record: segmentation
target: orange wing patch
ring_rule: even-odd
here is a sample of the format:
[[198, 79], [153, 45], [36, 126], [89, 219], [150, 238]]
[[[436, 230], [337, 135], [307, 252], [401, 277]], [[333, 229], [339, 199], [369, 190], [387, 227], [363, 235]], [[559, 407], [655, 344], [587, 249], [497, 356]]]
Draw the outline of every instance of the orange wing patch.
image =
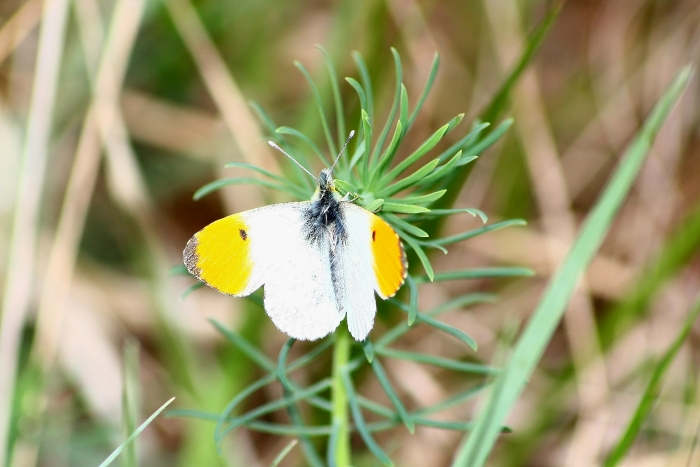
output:
[[405, 253], [402, 244], [398, 235], [391, 227], [388, 223], [376, 215], [372, 215], [370, 226], [371, 232], [371, 248], [373, 259], [373, 268], [377, 281], [379, 289], [379, 293], [382, 298], [387, 298], [394, 295], [404, 282], [407, 272], [407, 265]]
[[245, 290], [250, 278], [253, 267], [250, 244], [251, 240], [248, 226], [241, 214], [235, 214], [221, 219], [209, 225], [194, 235], [187, 244], [184, 253], [184, 261], [188, 270], [199, 279], [220, 292], [232, 295], [238, 295]]

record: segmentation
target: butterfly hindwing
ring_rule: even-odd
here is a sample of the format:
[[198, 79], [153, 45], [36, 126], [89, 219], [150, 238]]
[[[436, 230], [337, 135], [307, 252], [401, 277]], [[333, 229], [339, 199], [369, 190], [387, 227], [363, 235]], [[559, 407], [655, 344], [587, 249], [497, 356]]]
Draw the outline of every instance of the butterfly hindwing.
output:
[[387, 222], [361, 207], [350, 203], [342, 202], [342, 206], [346, 228], [348, 232], [347, 244], [342, 253], [342, 259], [345, 296], [341, 302], [346, 304], [348, 327], [355, 340], [364, 340], [373, 326], [376, 307], [373, 290], [383, 299], [393, 296], [403, 283], [407, 272], [405, 253], [399, 237]]
[[265, 285], [264, 305], [267, 313], [277, 328], [291, 337], [304, 340], [314, 340], [325, 336], [335, 330], [345, 316], [345, 312], [339, 305], [332, 279], [329, 240], [324, 234], [313, 240], [309, 239], [306, 231], [301, 231], [285, 237], [285, 247], [275, 252], [275, 265], [268, 270]]
[[247, 296], [264, 284], [264, 307], [276, 327], [291, 337], [306, 340], [318, 339], [332, 332], [342, 320], [344, 314], [338, 305], [331, 278], [328, 239], [322, 235], [313, 242], [309, 240], [304, 217], [312, 202], [295, 202], [267, 206], [232, 215], [212, 223], [196, 234], [188, 243], [184, 253], [184, 259], [189, 271], [208, 285], [221, 292], [236, 296]]

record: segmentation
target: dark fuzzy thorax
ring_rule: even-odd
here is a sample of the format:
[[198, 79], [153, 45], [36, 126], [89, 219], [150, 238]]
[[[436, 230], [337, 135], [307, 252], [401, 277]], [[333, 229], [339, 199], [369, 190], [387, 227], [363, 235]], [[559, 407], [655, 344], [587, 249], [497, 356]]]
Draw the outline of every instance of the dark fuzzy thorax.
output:
[[347, 232], [345, 226], [345, 221], [341, 207], [341, 202], [338, 198], [333, 185], [333, 181], [330, 171], [326, 169], [322, 171], [319, 177], [319, 186], [315, 198], [304, 215], [304, 232], [308, 241], [318, 246], [324, 238], [328, 240], [331, 275], [334, 288], [337, 294], [339, 283], [338, 263], [339, 251], [347, 241]]

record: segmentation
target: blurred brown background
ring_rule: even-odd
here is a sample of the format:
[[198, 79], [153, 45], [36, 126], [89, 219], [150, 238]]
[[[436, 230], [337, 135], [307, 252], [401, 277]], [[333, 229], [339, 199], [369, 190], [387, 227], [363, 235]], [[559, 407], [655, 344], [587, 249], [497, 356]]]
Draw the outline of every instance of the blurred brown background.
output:
[[[13, 466], [97, 465], [125, 438], [122, 426], [123, 349], [126, 344], [140, 346], [140, 421], [174, 395], [177, 407], [217, 412], [260, 371], [235, 352], [206, 320], [211, 316], [238, 330], [274, 358], [285, 339], [262, 314], [245, 313], [240, 302], [204, 288], [181, 300], [192, 279], [167, 275], [192, 233], [223, 215], [285, 198], [253, 187], [227, 189], [194, 203], [192, 193], [206, 182], [237, 173], [222, 164], [240, 159], [282, 174], [287, 162], [265, 145], [268, 136], [246, 102], [256, 100], [279, 124], [296, 127], [318, 142], [322, 137], [309, 89], [292, 61], [300, 60], [321, 84], [328, 80], [317, 43], [328, 49], [340, 76], [357, 76], [350, 51], [362, 52], [372, 73], [379, 115], [387, 115], [395, 78], [389, 46], [402, 54], [405, 80], [412, 101], [419, 95], [436, 51], [442, 58], [436, 85], [407, 143], [418, 143], [459, 112], [466, 113], [463, 133], [495, 93], [522, 52], [528, 36], [553, 5], [548, 1], [378, 1], [314, 2], [191, 0], [3, 0], [0, 4], [0, 256], [3, 305], [0, 324], [0, 438], [13, 440]], [[445, 320], [477, 339], [479, 361], [491, 362], [528, 316], [630, 138], [680, 67], [700, 64], [700, 4], [696, 1], [562, 1], [561, 11], [501, 116], [516, 120], [504, 138], [479, 159], [456, 205], [480, 208], [493, 220], [522, 217], [529, 226], [502, 230], [453, 246], [448, 256], [433, 255], [436, 270], [492, 265], [521, 265], [535, 269], [535, 278], [451, 283], [422, 289], [422, 308], [468, 290], [494, 291], [500, 302], [447, 314]], [[648, 376], [648, 366], [669, 346], [700, 287], [700, 150], [698, 81], [695, 77], [661, 132], [631, 194], [574, 299], [535, 376], [508, 421], [514, 432], [504, 436], [489, 466], [596, 466], [629, 420]], [[650, 418], [624, 466], [700, 465], [696, 445], [700, 421], [697, 329], [674, 361]], [[160, 417], [139, 438], [142, 466], [266, 466], [290, 440], [238, 430], [227, 436], [222, 457], [217, 454], [212, 436], [214, 422]], [[448, 465], [460, 434], [422, 427], [412, 436], [400, 428], [378, 438], [397, 465]], [[455, 375], [403, 361], [386, 367], [410, 407], [426, 406], [446, 398], [460, 381]], [[404, 345], [458, 358], [457, 345], [425, 329]], [[452, 217], [446, 233], [479, 227], [478, 218]], [[469, 419], [475, 407], [467, 405], [444, 415], [445, 419]], [[355, 93], [344, 81], [342, 91], [349, 109], [358, 107]], [[248, 408], [280, 394], [272, 389], [254, 396]], [[298, 447], [281, 465], [304, 465]], [[370, 455], [357, 458], [357, 465], [378, 465]]]

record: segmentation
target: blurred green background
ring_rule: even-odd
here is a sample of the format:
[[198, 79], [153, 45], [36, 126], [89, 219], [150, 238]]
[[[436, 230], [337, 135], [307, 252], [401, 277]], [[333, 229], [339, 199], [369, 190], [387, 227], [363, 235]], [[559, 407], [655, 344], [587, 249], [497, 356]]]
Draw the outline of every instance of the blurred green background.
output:
[[[216, 317], [275, 357], [285, 340], [260, 310], [244, 310], [243, 302], [203, 289], [180, 299], [192, 280], [167, 275], [193, 233], [220, 216], [285, 198], [253, 187], [228, 188], [194, 203], [191, 196], [199, 186], [237, 170], [223, 168], [225, 161], [246, 161], [283, 174], [288, 162], [264, 143], [269, 137], [247, 103], [257, 101], [278, 124], [298, 128], [319, 144], [323, 137], [309, 89], [294, 59], [311, 71], [329, 105], [332, 97], [318, 43], [328, 51], [340, 76], [358, 76], [350, 52], [360, 51], [369, 65], [379, 116], [388, 114], [395, 82], [390, 46], [401, 52], [409, 97], [420, 94], [436, 51], [442, 60], [435, 86], [409, 137], [404, 155], [457, 113], [465, 113], [464, 131], [483, 111], [521, 55], [529, 35], [554, 7], [562, 9], [493, 124], [512, 116], [516, 122], [501, 141], [479, 158], [454, 207], [479, 207], [493, 220], [521, 217], [529, 225], [477, 237], [431, 257], [436, 270], [495, 265], [522, 265], [536, 270], [535, 278], [446, 283], [422, 288], [421, 306], [428, 307], [467, 290], [497, 291], [500, 302], [449, 313], [444, 320], [477, 339], [479, 362], [496, 361], [535, 305], [552, 271], [560, 262], [618, 158], [654, 102], [682, 66], [700, 64], [700, 4], [695, 0], [666, 2], [613, 0], [560, 2], [488, 0], [478, 2], [389, 0], [330, 2], [143, 0], [3, 0], [0, 4], [0, 274], [4, 306], [0, 318], [0, 440], [11, 447], [11, 466], [96, 466], [126, 437], [123, 425], [124, 346], [139, 347], [137, 420], [141, 421], [172, 396], [178, 396], [173, 406], [217, 412], [259, 372], [217, 334], [206, 318]], [[672, 342], [700, 286], [700, 86], [695, 78], [664, 126], [634, 188], [578, 290], [537, 371], [508, 421], [513, 432], [502, 437], [489, 466], [597, 466], [627, 425], [648, 378], [650, 366]], [[700, 425], [698, 332], [696, 328], [669, 370], [652, 413], [624, 464], [631, 466], [700, 465], [696, 444]], [[221, 456], [215, 451], [213, 422], [160, 417], [138, 438], [140, 466], [268, 466], [290, 439], [239, 430], [227, 435]], [[448, 466], [460, 434], [422, 427], [413, 436], [399, 428], [377, 438], [397, 465]], [[410, 407], [426, 406], [448, 397], [460, 377], [406, 361], [387, 362], [387, 371]], [[459, 358], [457, 345], [426, 329], [401, 345]], [[479, 227], [478, 218], [452, 217], [445, 233]], [[442, 415], [447, 420], [469, 420], [476, 406], [471, 402]], [[342, 81], [342, 94], [351, 113], [360, 108], [354, 90]], [[302, 381], [328, 372], [328, 360], [294, 376]], [[358, 440], [356, 465], [378, 465]], [[256, 394], [248, 408], [280, 395], [274, 388]], [[297, 447], [281, 465], [305, 465]], [[359, 380], [358, 391], [372, 394], [377, 382]]]

